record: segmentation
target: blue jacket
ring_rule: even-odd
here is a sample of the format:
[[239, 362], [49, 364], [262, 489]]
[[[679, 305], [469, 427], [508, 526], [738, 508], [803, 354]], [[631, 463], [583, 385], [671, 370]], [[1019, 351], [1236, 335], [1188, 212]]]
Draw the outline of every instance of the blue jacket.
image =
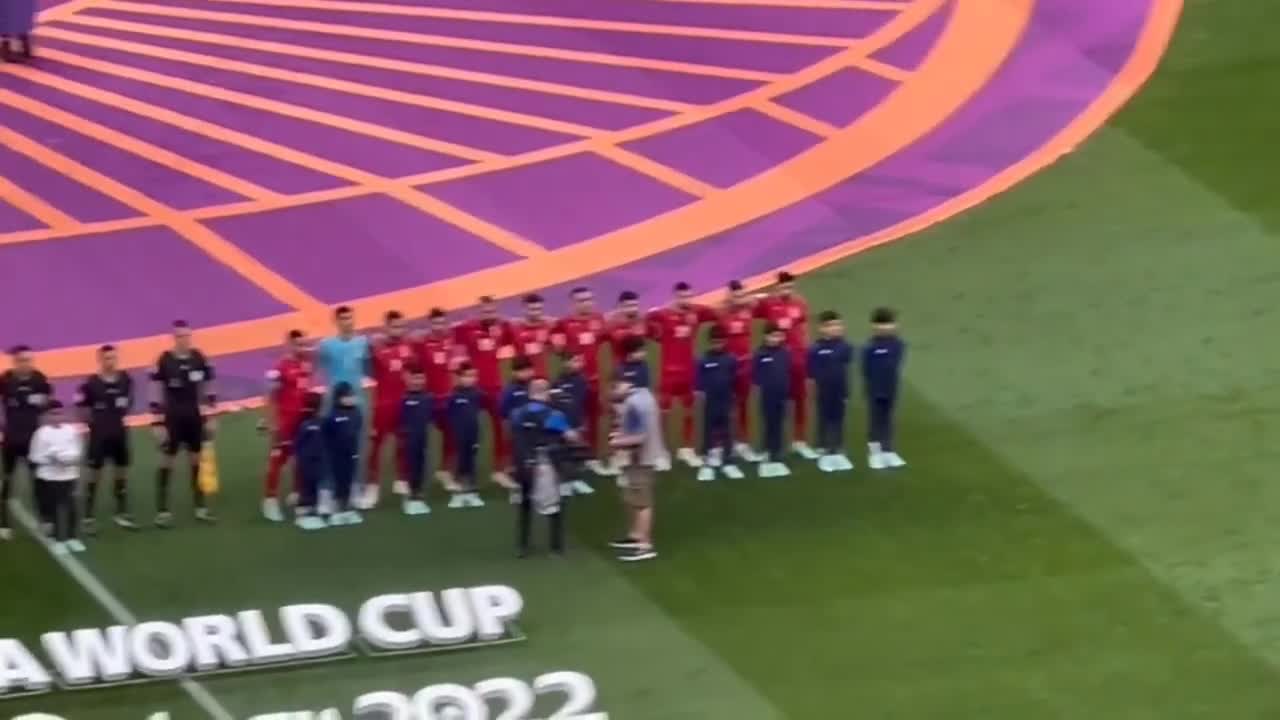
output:
[[500, 402], [500, 414], [506, 421], [511, 421], [513, 413], [528, 402], [528, 392], [529, 382], [511, 381], [503, 391]]
[[479, 414], [483, 408], [484, 400], [484, 393], [476, 386], [469, 387], [457, 387], [448, 397], [445, 410], [449, 426], [455, 437], [463, 441], [473, 442], [479, 435]]
[[331, 463], [336, 464], [346, 461], [352, 461], [359, 455], [362, 438], [362, 414], [359, 407], [344, 407], [336, 404], [324, 422], [324, 431], [325, 441]]
[[896, 336], [873, 336], [862, 350], [862, 371], [864, 382], [864, 387], [867, 397], [878, 399], [893, 399], [897, 395], [901, 370], [906, 353], [906, 344]]
[[565, 371], [558, 377], [554, 386], [554, 391], [557, 395], [557, 406], [565, 415], [572, 427], [582, 427], [584, 423], [585, 407], [589, 388], [585, 375], [580, 372], [571, 372]]
[[567, 432], [573, 429], [564, 413], [540, 401], [532, 400], [515, 410], [510, 420], [512, 428], [516, 461], [523, 463], [529, 463], [536, 459], [535, 452], [538, 447], [544, 447]]
[[643, 360], [623, 362], [619, 368], [618, 374], [619, 378], [625, 380], [636, 387], [650, 387], [650, 369], [647, 361]]
[[808, 351], [807, 369], [809, 377], [814, 380], [821, 396], [846, 398], [849, 393], [849, 367], [853, 360], [853, 347], [842, 338], [822, 338], [815, 342]]
[[702, 357], [696, 368], [695, 389], [704, 394], [708, 405], [728, 405], [733, 398], [737, 371], [737, 359], [727, 351], [710, 351]]
[[760, 388], [761, 398], [765, 400], [775, 400], [787, 398], [790, 390], [790, 353], [785, 346], [772, 346], [764, 345], [757, 349], [753, 357], [753, 383]]
[[411, 391], [406, 393], [401, 405], [399, 423], [399, 427], [405, 442], [418, 447], [425, 446], [427, 442], [429, 426], [432, 421], [433, 404], [431, 396], [423, 391]]
[[317, 481], [323, 477], [327, 464], [324, 419], [317, 414], [303, 419], [296, 432], [293, 442], [293, 451], [297, 466], [302, 472]]

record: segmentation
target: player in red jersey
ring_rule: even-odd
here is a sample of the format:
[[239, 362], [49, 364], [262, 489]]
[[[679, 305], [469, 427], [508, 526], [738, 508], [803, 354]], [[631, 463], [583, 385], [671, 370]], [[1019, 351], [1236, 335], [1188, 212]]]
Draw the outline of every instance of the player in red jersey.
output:
[[737, 360], [737, 374], [734, 390], [737, 442], [734, 449], [737, 455], [747, 462], [758, 462], [759, 458], [750, 445], [750, 398], [752, 390], [752, 380], [753, 332], [757, 300], [748, 293], [740, 281], [734, 280], [729, 283], [726, 301], [719, 314], [717, 324], [725, 334], [727, 351]]
[[288, 333], [285, 354], [267, 374], [268, 388], [265, 398], [266, 413], [260, 427], [271, 434], [272, 443], [264, 486], [263, 516], [274, 522], [280, 522], [284, 519], [279, 500], [280, 478], [283, 469], [292, 455], [294, 437], [302, 417], [305, 398], [311, 390], [314, 369], [309, 344], [301, 331], [293, 330]]
[[523, 299], [524, 317], [512, 322], [512, 341], [516, 357], [529, 357], [536, 377], [549, 378], [548, 358], [550, 354], [553, 323], [544, 313], [544, 298], [537, 294], [528, 294]]
[[687, 282], [679, 282], [674, 286], [672, 304], [650, 311], [648, 318], [651, 336], [660, 343], [659, 405], [666, 417], [678, 402], [684, 407], [681, 426], [680, 445], [676, 456], [691, 467], [700, 467], [701, 458], [694, 448], [695, 409], [694, 372], [696, 361], [696, 346], [700, 325], [718, 320], [717, 314], [711, 308], [692, 302], [692, 289]]
[[359, 509], [367, 510], [376, 507], [379, 498], [382, 448], [387, 440], [394, 439], [397, 478], [393, 485], [393, 493], [403, 496], [408, 494], [407, 473], [402, 441], [399, 435], [399, 414], [406, 390], [405, 370], [415, 360], [416, 350], [407, 338], [407, 324], [401, 312], [392, 310], [385, 314], [383, 334], [374, 341], [371, 353], [372, 375], [375, 385], [373, 392], [371, 435], [367, 454], [366, 483], [358, 504]]
[[624, 291], [619, 294], [617, 309], [607, 318], [606, 329], [612, 352], [612, 365], [615, 375], [619, 366], [627, 359], [623, 347], [628, 337], [639, 337], [647, 339], [651, 333], [648, 320], [641, 311], [638, 294], [632, 291]]
[[[570, 294], [573, 306], [572, 313], [555, 323], [551, 340], [556, 348], [583, 358], [582, 372], [587, 382], [587, 392], [584, 400], [585, 442], [595, 455], [599, 450], [599, 425], [601, 420], [600, 349], [606, 340], [607, 323], [603, 315], [595, 311], [593, 293], [588, 287], [574, 287]], [[615, 473], [594, 457], [586, 463], [588, 469], [598, 475], [611, 475]]]
[[501, 487], [512, 491], [516, 486], [505, 469], [509, 466], [510, 452], [504, 422], [499, 409], [499, 399], [502, 395], [503, 381], [500, 364], [501, 360], [512, 355], [513, 332], [510, 323], [500, 317], [497, 304], [491, 296], [483, 296], [479, 302], [479, 316], [455, 325], [455, 341], [466, 350], [467, 357], [477, 372], [477, 385], [484, 399], [484, 411], [489, 415], [492, 432], [493, 466], [492, 480]]
[[[465, 351], [456, 341], [445, 311], [440, 308], [434, 308], [429, 312], [428, 329], [417, 339], [419, 362], [426, 375], [428, 393], [434, 398], [442, 400], [450, 395], [453, 389], [455, 372], [466, 358]], [[454, 440], [442, 402], [439, 412], [435, 414], [434, 420], [442, 439], [442, 460], [436, 473], [437, 481], [447, 489], [454, 489], [453, 477], [447, 469], [454, 466], [455, 450]]]
[[784, 271], [778, 273], [773, 293], [761, 299], [757, 304], [756, 316], [775, 324], [786, 332], [785, 343], [790, 353], [790, 392], [793, 405], [794, 430], [792, 449], [806, 459], [816, 459], [819, 455], [806, 443], [808, 419], [808, 383], [806, 362], [808, 349], [808, 327], [809, 315], [807, 302], [795, 290], [795, 278], [791, 273]]

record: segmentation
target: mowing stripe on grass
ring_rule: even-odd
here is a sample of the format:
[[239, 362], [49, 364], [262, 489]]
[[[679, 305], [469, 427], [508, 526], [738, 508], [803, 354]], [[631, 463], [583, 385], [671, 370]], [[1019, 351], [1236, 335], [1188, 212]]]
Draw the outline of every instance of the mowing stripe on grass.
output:
[[[130, 626], [139, 624], [139, 619], [83, 564], [74, 556], [60, 556], [53, 553], [52, 544], [41, 532], [35, 519], [23, 505], [15, 500], [9, 500], [10, 511], [24, 529], [46, 549], [55, 562], [64, 570], [105, 610], [119, 623]], [[190, 678], [182, 678], [177, 683], [212, 720], [235, 720], [233, 715], [200, 683]]]

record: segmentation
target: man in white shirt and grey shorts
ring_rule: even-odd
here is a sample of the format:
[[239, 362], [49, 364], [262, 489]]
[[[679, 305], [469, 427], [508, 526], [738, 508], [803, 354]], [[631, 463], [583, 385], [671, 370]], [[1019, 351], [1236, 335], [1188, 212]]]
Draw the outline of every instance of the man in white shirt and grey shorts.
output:
[[651, 560], [657, 557], [652, 536], [654, 493], [657, 466], [667, 456], [661, 415], [657, 402], [650, 390], [623, 380], [615, 383], [613, 391], [619, 419], [619, 429], [610, 436], [610, 447], [624, 452], [627, 462], [622, 474], [625, 484], [622, 495], [628, 516], [628, 529], [626, 535], [610, 544], [618, 553], [618, 559], [627, 562]]

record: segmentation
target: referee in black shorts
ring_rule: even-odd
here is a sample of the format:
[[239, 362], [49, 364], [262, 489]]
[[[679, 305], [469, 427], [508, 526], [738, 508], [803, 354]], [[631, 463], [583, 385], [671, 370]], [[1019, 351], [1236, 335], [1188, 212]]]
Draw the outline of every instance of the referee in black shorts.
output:
[[190, 476], [196, 520], [211, 523], [216, 520], [200, 487], [199, 477], [201, 452], [206, 439], [206, 428], [203, 410], [213, 411], [216, 406], [216, 395], [213, 390], [214, 370], [200, 351], [192, 347], [191, 330], [187, 322], [179, 320], [173, 323], [173, 348], [162, 353], [151, 376], [153, 383], [153, 397], [151, 409], [156, 418], [153, 422], [153, 429], [161, 446], [160, 466], [157, 472], [157, 511], [155, 526], [162, 528], [172, 527], [172, 514], [169, 509], [169, 485], [175, 457], [180, 451], [185, 453], [190, 465]]
[[21, 345], [11, 348], [12, 368], [0, 376], [0, 400], [3, 404], [3, 425], [0, 429], [0, 509], [0, 540], [12, 539], [8, 508], [19, 463], [26, 466], [35, 497], [35, 505], [43, 527], [47, 530], [51, 521], [39, 484], [35, 480], [28, 457], [32, 437], [40, 423], [40, 416], [50, 399], [52, 388], [46, 376], [34, 367], [33, 353], [28, 346]]
[[75, 399], [89, 430], [87, 462], [90, 473], [85, 499], [83, 530], [88, 535], [96, 534], [96, 498], [106, 464], [111, 462], [114, 472], [113, 496], [115, 500], [114, 521], [117, 526], [134, 531], [139, 527], [128, 512], [127, 478], [131, 461], [131, 451], [125, 421], [134, 404], [134, 389], [131, 375], [118, 369], [117, 351], [113, 345], [102, 345], [98, 351], [99, 371], [82, 382]]

